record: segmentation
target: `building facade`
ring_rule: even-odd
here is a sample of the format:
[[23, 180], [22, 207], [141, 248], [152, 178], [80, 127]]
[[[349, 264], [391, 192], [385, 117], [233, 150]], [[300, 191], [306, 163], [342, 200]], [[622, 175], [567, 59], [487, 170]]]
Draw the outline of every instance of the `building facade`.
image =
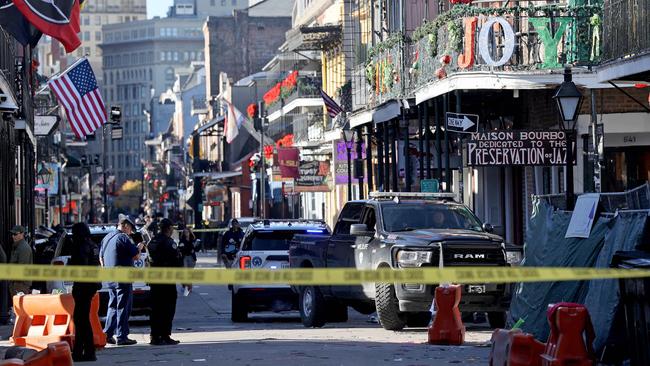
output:
[[[150, 125], [145, 111], [152, 111], [152, 104], [159, 96], [172, 88], [175, 82], [177, 74], [185, 74], [191, 72], [191, 62], [203, 60], [203, 37], [200, 29], [202, 21], [195, 16], [182, 16], [173, 18], [160, 18], [133, 22], [117, 25], [108, 25], [103, 28], [104, 39], [102, 44], [104, 71], [104, 86], [102, 91], [107, 105], [121, 106], [122, 112], [123, 139], [119, 140], [111, 140], [107, 145], [107, 159], [109, 168], [114, 172], [118, 185], [127, 180], [140, 180], [142, 175], [141, 160], [145, 158], [145, 141], [151, 132]], [[154, 121], [152, 123], [164, 123], [169, 121]]]

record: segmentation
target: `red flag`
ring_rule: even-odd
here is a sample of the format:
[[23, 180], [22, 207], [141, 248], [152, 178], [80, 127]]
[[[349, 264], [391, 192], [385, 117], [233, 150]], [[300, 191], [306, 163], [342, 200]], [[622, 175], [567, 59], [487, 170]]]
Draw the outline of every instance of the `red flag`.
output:
[[66, 52], [70, 53], [80, 46], [81, 42], [77, 35], [80, 31], [79, 8], [79, 0], [51, 0], [47, 1], [37, 0], [14, 0], [14, 4], [27, 20], [42, 32], [58, 40], [64, 45]]

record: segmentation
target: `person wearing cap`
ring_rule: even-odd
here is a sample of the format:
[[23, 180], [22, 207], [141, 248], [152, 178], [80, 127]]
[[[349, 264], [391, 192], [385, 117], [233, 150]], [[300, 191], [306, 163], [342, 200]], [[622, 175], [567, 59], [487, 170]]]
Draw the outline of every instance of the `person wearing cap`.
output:
[[[33, 254], [32, 249], [25, 239], [25, 233], [26, 231], [24, 227], [17, 225], [10, 230], [13, 241], [13, 245], [10, 260], [10, 264], [33, 264]], [[21, 292], [25, 294], [30, 294], [31, 281], [10, 281], [10, 289], [11, 295], [15, 295]]]
[[[175, 314], [177, 295], [176, 284], [151, 284], [151, 306], [152, 308], [150, 321], [151, 325], [150, 339], [150, 345], [175, 345], [180, 342], [171, 338], [172, 323]], [[148, 246], [152, 267], [183, 267], [183, 262], [182, 256], [175, 242], [172, 238], [174, 231], [173, 223], [167, 218], [161, 220], [159, 225], [160, 231], [151, 241]]]
[[[135, 220], [129, 216], [120, 214], [118, 220], [117, 230], [106, 235], [102, 241], [100, 252], [100, 262], [103, 267], [132, 267], [135, 260], [139, 258], [140, 252], [144, 246], [142, 242], [136, 246], [130, 237], [136, 230]], [[138, 342], [128, 338], [129, 332], [129, 327], [128, 322], [132, 306], [132, 300], [133, 294], [132, 283], [124, 283], [108, 282], [109, 294], [108, 308], [106, 314], [106, 320], [104, 330], [107, 339], [107, 343], [121, 345], [132, 345]], [[117, 335], [117, 340], [112, 336]]]
[[224, 233], [221, 244], [223, 252], [221, 256], [223, 262], [226, 267], [229, 267], [237, 252], [241, 244], [241, 242], [244, 236], [244, 233], [237, 219], [231, 219], [231, 225], [228, 231]]

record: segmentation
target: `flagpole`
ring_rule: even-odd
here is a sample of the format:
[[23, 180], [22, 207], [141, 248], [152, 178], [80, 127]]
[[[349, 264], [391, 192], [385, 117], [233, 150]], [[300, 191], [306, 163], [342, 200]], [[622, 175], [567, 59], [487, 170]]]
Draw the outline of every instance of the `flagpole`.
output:
[[75, 61], [75, 62], [62, 71], [60, 71], [48, 78], [48, 80], [46, 84], [38, 90], [35, 94], [38, 94], [42, 92], [47, 88], [49, 87], [49, 83], [54, 79], [64, 74], [84, 60], [86, 60], [86, 56], [83, 56]]

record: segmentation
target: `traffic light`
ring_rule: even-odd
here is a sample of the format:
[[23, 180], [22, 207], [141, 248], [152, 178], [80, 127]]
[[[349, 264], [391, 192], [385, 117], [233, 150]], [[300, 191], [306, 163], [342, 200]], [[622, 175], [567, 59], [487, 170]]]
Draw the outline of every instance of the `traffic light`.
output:
[[118, 106], [111, 106], [110, 118], [113, 123], [120, 124], [121, 122], [122, 113], [121, 112], [121, 108]]

